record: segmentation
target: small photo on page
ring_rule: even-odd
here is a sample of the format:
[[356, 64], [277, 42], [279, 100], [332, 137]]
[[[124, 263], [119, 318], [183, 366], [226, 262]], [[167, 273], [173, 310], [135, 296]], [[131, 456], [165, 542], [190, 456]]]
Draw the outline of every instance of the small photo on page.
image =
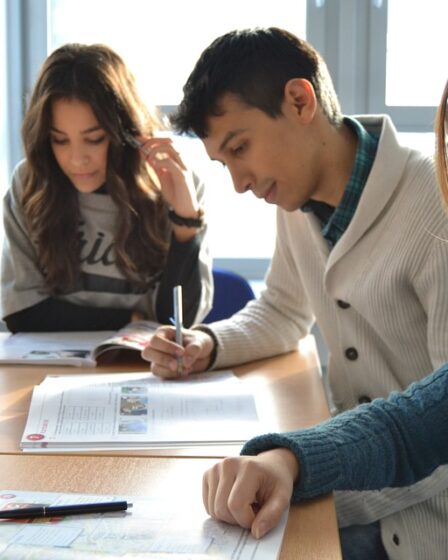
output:
[[135, 385], [128, 385], [123, 387], [122, 386], [121, 393], [124, 395], [128, 395], [126, 394], [133, 395], [145, 395], [147, 392], [147, 386]]
[[121, 418], [119, 423], [118, 432], [121, 434], [142, 434], [147, 433], [147, 420], [143, 418]]
[[141, 396], [126, 396], [122, 395], [120, 398], [120, 415], [125, 415], [138, 416], [147, 415], [148, 411], [148, 401], [147, 397]]

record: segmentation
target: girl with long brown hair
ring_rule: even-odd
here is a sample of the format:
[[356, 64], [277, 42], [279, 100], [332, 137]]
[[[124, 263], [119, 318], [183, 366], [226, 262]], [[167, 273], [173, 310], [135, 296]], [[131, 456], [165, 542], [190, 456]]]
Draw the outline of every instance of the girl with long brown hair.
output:
[[120, 57], [106, 45], [67, 44], [54, 51], [42, 65], [21, 129], [26, 159], [17, 166], [4, 203], [5, 242], [2, 273], [2, 298], [4, 319], [10, 331], [109, 330], [119, 328], [131, 320], [143, 318], [167, 323], [172, 313], [172, 287], [178, 284], [183, 285], [185, 325], [189, 325], [205, 316], [211, 305], [212, 293], [211, 267], [202, 207], [204, 186], [185, 165], [170, 137], [164, 134], [161, 119], [145, 107], [137, 92], [134, 78]]

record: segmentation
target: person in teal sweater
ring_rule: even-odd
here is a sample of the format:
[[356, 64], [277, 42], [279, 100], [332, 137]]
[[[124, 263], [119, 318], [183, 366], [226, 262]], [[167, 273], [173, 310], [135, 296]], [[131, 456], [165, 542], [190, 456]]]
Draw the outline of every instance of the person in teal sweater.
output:
[[[260, 538], [276, 525], [291, 500], [295, 502], [337, 490], [373, 490], [388, 487], [408, 486], [428, 476], [439, 466], [448, 462], [448, 439], [447, 435], [448, 415], [448, 363], [402, 393], [394, 392], [386, 399], [378, 399], [341, 414], [313, 428], [281, 434], [275, 433], [255, 437], [245, 444], [239, 457], [226, 458], [205, 473], [203, 481], [203, 499], [206, 510], [214, 518], [250, 529], [255, 538]], [[448, 157], [446, 147], [446, 132], [448, 89], [447, 80], [436, 120], [437, 155], [437, 169], [442, 199], [448, 205]]]

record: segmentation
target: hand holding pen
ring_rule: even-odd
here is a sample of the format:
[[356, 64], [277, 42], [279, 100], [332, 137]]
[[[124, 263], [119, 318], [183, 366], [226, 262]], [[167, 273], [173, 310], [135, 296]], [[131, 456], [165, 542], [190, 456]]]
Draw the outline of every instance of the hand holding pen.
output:
[[156, 331], [142, 352], [142, 357], [151, 363], [151, 370], [156, 376], [167, 379], [178, 377], [179, 357], [182, 361], [182, 376], [185, 377], [191, 373], [195, 373], [205, 371], [210, 367], [215, 349], [214, 341], [210, 335], [200, 330], [192, 329], [182, 329], [182, 348], [176, 341], [176, 331], [174, 327], [170, 326], [161, 326]]
[[204, 371], [208, 367], [215, 344], [208, 334], [199, 330], [182, 329], [183, 318], [182, 305], [182, 286], [175, 286], [173, 290], [173, 298], [174, 318], [170, 318], [175, 328], [168, 326], [159, 327], [142, 352], [142, 358], [151, 362], [151, 371], [156, 375], [167, 379], [179, 377], [185, 377], [194, 372]]

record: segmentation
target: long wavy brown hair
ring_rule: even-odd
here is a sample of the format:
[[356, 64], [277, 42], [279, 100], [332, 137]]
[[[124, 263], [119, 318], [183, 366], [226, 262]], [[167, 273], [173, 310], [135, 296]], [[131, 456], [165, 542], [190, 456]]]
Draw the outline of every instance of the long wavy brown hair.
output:
[[167, 216], [168, 209], [156, 185], [151, 178], [151, 171], [141, 157], [133, 139], [137, 135], [152, 136], [162, 127], [159, 117], [147, 108], [138, 95], [134, 78], [120, 57], [106, 45], [66, 44], [53, 52], [44, 62], [32, 94], [22, 127], [22, 137], [27, 161], [23, 200], [23, 206], [31, 238], [36, 242], [40, 267], [45, 274], [49, 292], [53, 294], [69, 291], [75, 287], [80, 273], [80, 245], [79, 231], [80, 215], [77, 192], [57, 163], [50, 144], [50, 134], [53, 101], [61, 99], [76, 100], [88, 103], [110, 139], [107, 163], [106, 189], [120, 210], [115, 233], [115, 246], [116, 264], [128, 280], [136, 287], [143, 287], [164, 268], [171, 229]]
[[439, 187], [446, 207], [448, 210], [448, 165], [447, 142], [447, 125], [448, 115], [447, 111], [448, 97], [448, 82], [447, 80], [440, 104], [437, 112], [435, 129], [436, 137], [436, 164]]

